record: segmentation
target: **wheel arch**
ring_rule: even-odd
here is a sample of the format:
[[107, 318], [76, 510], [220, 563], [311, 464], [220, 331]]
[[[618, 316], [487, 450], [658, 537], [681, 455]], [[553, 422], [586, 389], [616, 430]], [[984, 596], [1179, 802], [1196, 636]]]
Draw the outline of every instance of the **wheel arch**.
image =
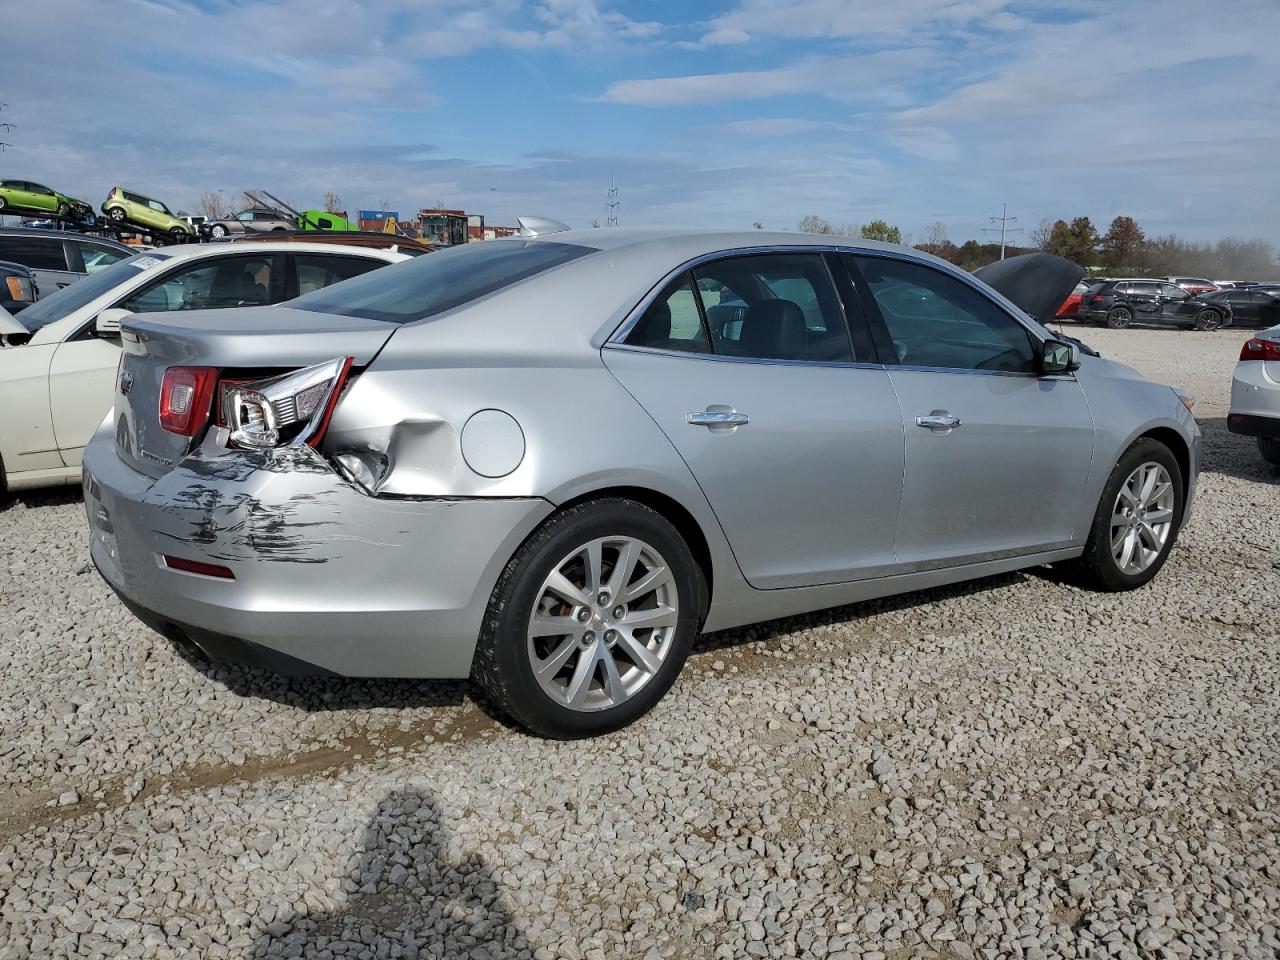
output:
[[686, 507], [674, 498], [651, 488], [637, 486], [620, 485], [600, 488], [585, 492], [557, 505], [557, 511], [594, 500], [615, 497], [636, 501], [656, 511], [675, 527], [688, 546], [703, 576], [705, 587], [701, 613], [704, 617], [709, 608], [714, 586], [714, 566], [710, 544], [698, 521]]
[[1158, 441], [1168, 448], [1174, 456], [1182, 476], [1184, 492], [1191, 478], [1191, 450], [1184, 437], [1176, 429], [1161, 426], [1151, 428], [1138, 435], [1129, 445], [1138, 440], [1146, 438]]

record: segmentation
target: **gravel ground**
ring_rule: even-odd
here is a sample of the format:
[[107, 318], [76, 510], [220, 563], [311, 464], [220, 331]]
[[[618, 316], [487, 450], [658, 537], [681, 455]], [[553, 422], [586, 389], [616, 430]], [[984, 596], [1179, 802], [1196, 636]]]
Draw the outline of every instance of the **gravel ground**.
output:
[[734, 957], [1280, 957], [1280, 639], [1275, 612], [1280, 601], [1280, 486], [1249, 442], [1225, 433], [1229, 379], [1241, 334], [1087, 330], [1084, 337], [1103, 351], [1199, 395], [1206, 456], [1196, 513], [1161, 577], [1133, 595], [1086, 594], [1040, 570], [830, 611], [706, 638], [666, 702], [632, 729], [592, 742], [548, 744], [494, 722], [462, 684], [277, 680], [261, 673], [196, 665], [130, 618], [87, 564], [82, 507], [74, 494], [24, 496], [0, 510], [0, 957]]

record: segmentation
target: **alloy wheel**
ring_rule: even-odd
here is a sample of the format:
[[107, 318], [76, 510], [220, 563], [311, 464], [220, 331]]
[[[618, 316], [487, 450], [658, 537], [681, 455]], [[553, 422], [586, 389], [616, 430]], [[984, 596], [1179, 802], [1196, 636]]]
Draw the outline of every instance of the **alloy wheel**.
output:
[[1126, 308], [1121, 307], [1112, 310], [1107, 319], [1108, 326], [1114, 329], [1123, 329], [1128, 327], [1132, 321], [1133, 317], [1132, 313]]
[[655, 548], [635, 537], [619, 536], [596, 539], [578, 548], [558, 562], [539, 589], [528, 623], [526, 648], [530, 667], [541, 689], [557, 703], [573, 710], [586, 712], [610, 709], [630, 699], [657, 674], [673, 646], [679, 615], [679, 599], [675, 579], [667, 562]]
[[1135, 575], [1143, 573], [1155, 563], [1164, 550], [1173, 527], [1175, 498], [1174, 484], [1168, 470], [1160, 463], [1149, 461], [1138, 466], [1120, 487], [1113, 509], [1111, 524], [1111, 551], [1118, 569], [1124, 574]]
[[1214, 331], [1218, 329], [1222, 326], [1222, 317], [1216, 310], [1206, 309], [1201, 311], [1197, 318], [1196, 325], [1198, 329], [1206, 331]]

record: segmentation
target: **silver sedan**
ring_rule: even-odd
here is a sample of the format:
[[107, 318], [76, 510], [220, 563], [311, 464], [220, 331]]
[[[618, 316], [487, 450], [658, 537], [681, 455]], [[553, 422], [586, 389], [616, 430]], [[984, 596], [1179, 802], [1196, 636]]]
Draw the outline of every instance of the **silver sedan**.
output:
[[1064, 262], [1038, 255], [993, 269], [986, 282], [918, 251], [861, 240], [788, 234], [605, 230], [559, 232], [542, 224], [520, 237], [451, 249], [330, 287], [277, 307], [127, 319], [115, 408], [85, 453], [84, 484], [93, 562], [140, 618], [207, 655], [290, 673], [474, 678], [497, 706], [537, 733], [568, 738], [613, 730], [643, 715], [666, 693], [698, 633], [1055, 562], [1104, 591], [1145, 585], [1164, 564], [1193, 499], [1201, 442], [1188, 398], [1041, 326], [1080, 276]]

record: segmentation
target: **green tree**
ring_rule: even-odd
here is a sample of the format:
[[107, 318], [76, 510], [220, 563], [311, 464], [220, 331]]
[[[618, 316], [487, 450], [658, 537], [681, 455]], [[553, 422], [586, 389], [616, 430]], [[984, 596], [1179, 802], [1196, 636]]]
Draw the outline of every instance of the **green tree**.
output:
[[1088, 217], [1075, 217], [1070, 224], [1059, 218], [1050, 229], [1044, 251], [1064, 258], [1083, 266], [1090, 266], [1095, 261], [1095, 251], [1098, 244], [1098, 236], [1096, 231]]
[[1109, 271], [1114, 271], [1121, 267], [1135, 265], [1135, 261], [1145, 241], [1144, 233], [1134, 220], [1127, 216], [1117, 216], [1112, 221], [1106, 234], [1101, 241], [1103, 263]]
[[862, 238], [898, 244], [902, 244], [902, 235], [899, 226], [888, 224], [884, 219], [876, 219], [860, 227], [859, 234]]

